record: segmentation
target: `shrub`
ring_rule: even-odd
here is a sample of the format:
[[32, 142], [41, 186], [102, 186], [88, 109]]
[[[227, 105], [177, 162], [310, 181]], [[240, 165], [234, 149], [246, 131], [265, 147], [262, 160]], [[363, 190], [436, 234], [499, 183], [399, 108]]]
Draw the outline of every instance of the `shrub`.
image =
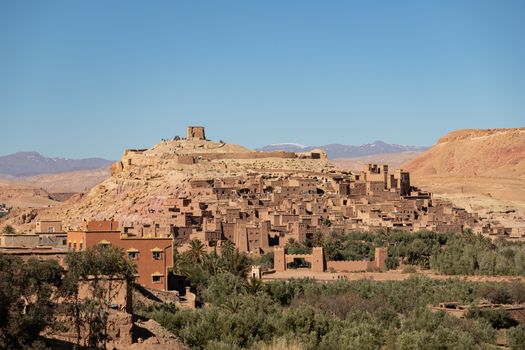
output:
[[412, 273], [416, 273], [417, 271], [415, 266], [411, 265], [404, 265], [402, 271], [402, 273], [407, 274]]
[[465, 316], [471, 319], [483, 318], [489, 322], [493, 328], [498, 329], [504, 329], [514, 327], [518, 325], [518, 322], [512, 318], [508, 311], [501, 309], [495, 309], [481, 310], [477, 307], [473, 307], [468, 310]]
[[513, 350], [525, 350], [525, 326], [521, 325], [516, 327], [512, 328], [507, 331], [508, 346]]

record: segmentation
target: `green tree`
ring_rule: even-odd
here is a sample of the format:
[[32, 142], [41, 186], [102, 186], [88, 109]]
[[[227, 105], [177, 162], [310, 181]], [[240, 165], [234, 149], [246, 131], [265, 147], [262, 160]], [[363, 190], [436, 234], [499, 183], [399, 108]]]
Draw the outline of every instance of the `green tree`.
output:
[[[126, 286], [130, 289], [136, 272], [134, 264], [127, 259], [121, 249], [111, 246], [107, 247], [99, 245], [83, 251], [68, 253], [65, 259], [67, 271], [62, 291], [62, 295], [66, 298], [66, 305], [70, 315], [74, 321], [75, 331], [77, 335], [77, 347], [80, 343], [82, 328], [86, 328], [87, 334], [84, 345], [97, 348], [101, 347], [105, 348], [108, 339], [107, 331], [109, 311], [112, 301], [119, 291], [119, 287]], [[80, 290], [85, 285], [89, 293], [89, 298], [81, 298]]]
[[249, 294], [254, 295], [255, 295], [260, 291], [262, 290], [262, 280], [258, 278], [254, 277], [250, 277], [244, 284], [244, 291]]
[[204, 244], [198, 239], [194, 239], [189, 242], [189, 249], [186, 253], [187, 256], [190, 262], [194, 264], [200, 263], [203, 255], [206, 253]]
[[235, 249], [234, 253], [229, 257], [226, 258], [226, 267], [229, 272], [239, 277], [246, 278], [246, 276], [250, 267], [251, 263], [250, 259], [244, 253], [240, 253], [238, 249]]
[[203, 298], [206, 302], [211, 303], [215, 305], [220, 305], [224, 304], [229, 300], [234, 298], [241, 293], [243, 285], [243, 281], [239, 277], [227, 272], [214, 276], [210, 277], [209, 281], [208, 286], [203, 293]]
[[2, 230], [2, 233], [5, 234], [9, 235], [12, 234], [16, 234], [16, 231], [14, 227], [10, 225], [5, 225]]
[[42, 347], [42, 343], [39, 339], [40, 332], [49, 326], [53, 326], [56, 303], [53, 296], [53, 291], [61, 285], [63, 270], [56, 261], [41, 261], [34, 259], [25, 262], [20, 259], [0, 254], [0, 349], [17, 349]]

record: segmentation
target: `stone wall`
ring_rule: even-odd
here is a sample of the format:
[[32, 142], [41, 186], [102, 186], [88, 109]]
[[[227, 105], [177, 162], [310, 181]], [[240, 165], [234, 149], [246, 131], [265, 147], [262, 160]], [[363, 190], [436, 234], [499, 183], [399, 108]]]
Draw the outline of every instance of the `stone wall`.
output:
[[195, 153], [183, 155], [175, 155], [176, 159], [180, 162], [184, 161], [184, 164], [192, 164], [187, 156], [197, 160], [210, 160], [233, 159], [263, 159], [270, 158], [293, 159], [298, 156], [293, 152], [279, 151], [273, 152], [254, 152], [232, 153]]
[[387, 248], [381, 247], [375, 248], [375, 257], [374, 261], [361, 260], [359, 261], [325, 261], [324, 256], [324, 252], [322, 247], [312, 247], [312, 254], [286, 254], [284, 248], [274, 248], [274, 268], [276, 272], [284, 272], [287, 268], [287, 264], [299, 258], [311, 263], [311, 270], [315, 272], [322, 272], [326, 270], [332, 270], [344, 272], [357, 271], [365, 271], [374, 269], [374, 268], [382, 270], [386, 269], [386, 260], [388, 257], [388, 252]]
[[38, 235], [21, 234], [17, 234], [9, 235], [0, 235], [0, 246], [7, 247], [18, 247], [33, 248], [39, 246], [40, 239]]

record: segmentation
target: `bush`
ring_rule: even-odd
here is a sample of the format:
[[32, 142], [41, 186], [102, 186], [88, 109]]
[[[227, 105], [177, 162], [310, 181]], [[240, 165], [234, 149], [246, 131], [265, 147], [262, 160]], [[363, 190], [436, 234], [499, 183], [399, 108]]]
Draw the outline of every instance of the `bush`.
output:
[[284, 337], [275, 338], [269, 343], [264, 343], [264, 342], [256, 344], [252, 347], [252, 350], [305, 350], [307, 349], [305, 345], [297, 339], [291, 339]]
[[465, 316], [470, 319], [475, 319], [482, 318], [489, 322], [494, 329], [505, 329], [517, 326], [518, 322], [512, 318], [508, 311], [501, 309], [494, 309], [481, 310], [478, 308], [474, 307], [469, 309]]
[[208, 288], [203, 292], [203, 297], [204, 301], [208, 303], [212, 303], [216, 305], [220, 305], [224, 304], [242, 292], [243, 280], [237, 276], [227, 272], [214, 276], [210, 277], [208, 284]]
[[[238, 281], [234, 276], [221, 274], [210, 280], [209, 288], [202, 293], [212, 301], [206, 308], [187, 311], [155, 309], [148, 314], [177, 335], [193, 349], [239, 349], [243, 348], [256, 349], [290, 345], [308, 349], [379, 349], [386, 348], [409, 349], [452, 348], [465, 349], [482, 348], [495, 342], [495, 328], [510, 326], [508, 314], [498, 312], [473, 314], [467, 319], [458, 319], [443, 312], [435, 313], [429, 311], [426, 305], [453, 300], [463, 303], [476, 303], [481, 297], [481, 290], [494, 284], [468, 282], [457, 280], [439, 281], [421, 277], [412, 277], [402, 281], [381, 282], [368, 280], [354, 281], [339, 281], [323, 284], [305, 280], [274, 281], [262, 284], [256, 292], [249, 292], [247, 288], [239, 288]], [[513, 329], [516, 339], [520, 339], [520, 330]], [[286, 343], [291, 339], [300, 339], [300, 343]], [[508, 288], [510, 284], [502, 283], [502, 288]]]
[[392, 257], [388, 257], [386, 261], [386, 265], [387, 269], [392, 270], [394, 270], [398, 268], [399, 266], [399, 259], [397, 258]]
[[[507, 286], [497, 285], [486, 285], [485, 287], [481, 288], [480, 292], [480, 296], [488, 300], [489, 302], [497, 304], [512, 304], [513, 299], [509, 291]], [[519, 298], [519, 296], [516, 297]]]
[[10, 225], [5, 225], [2, 230], [2, 233], [7, 235], [16, 234], [16, 230]]
[[406, 274], [415, 273], [417, 272], [416, 267], [411, 265], [405, 265], [404, 267], [403, 265], [402, 273]]
[[516, 327], [512, 328], [507, 331], [508, 346], [513, 350], [525, 350], [525, 326], [521, 325]]

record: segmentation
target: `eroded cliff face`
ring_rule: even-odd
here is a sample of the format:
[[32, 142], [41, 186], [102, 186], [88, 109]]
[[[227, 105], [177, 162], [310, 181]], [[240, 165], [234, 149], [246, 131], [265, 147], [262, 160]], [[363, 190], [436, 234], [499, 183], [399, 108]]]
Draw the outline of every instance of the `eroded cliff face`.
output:
[[22, 213], [10, 216], [5, 223], [9, 223], [22, 230], [31, 230], [37, 220], [53, 219], [62, 220], [65, 227], [77, 228], [87, 220], [113, 219], [123, 222], [135, 222], [147, 220], [148, 215], [156, 211], [167, 198], [183, 196], [188, 195], [189, 180], [202, 179], [217, 179], [233, 177], [256, 173], [277, 175], [291, 172], [306, 175], [328, 173], [334, 169], [324, 153], [316, 155], [314, 160], [310, 154], [297, 154], [289, 152], [255, 152], [241, 146], [203, 140], [183, 140], [164, 141], [146, 150], [127, 150], [121, 159], [110, 167], [110, 177], [84, 195], [76, 196], [63, 205], [52, 208], [38, 209], [35, 217], [28, 223], [26, 219], [22, 220]]
[[525, 215], [525, 128], [497, 129], [478, 130], [474, 129], [453, 131], [443, 137], [431, 148], [404, 166], [411, 174], [411, 180], [415, 185], [453, 202], [456, 205], [495, 219], [511, 227]]
[[404, 166], [414, 176], [474, 176], [525, 179], [525, 128], [512, 129], [460, 130], [451, 132], [440, 139], [437, 144]]

